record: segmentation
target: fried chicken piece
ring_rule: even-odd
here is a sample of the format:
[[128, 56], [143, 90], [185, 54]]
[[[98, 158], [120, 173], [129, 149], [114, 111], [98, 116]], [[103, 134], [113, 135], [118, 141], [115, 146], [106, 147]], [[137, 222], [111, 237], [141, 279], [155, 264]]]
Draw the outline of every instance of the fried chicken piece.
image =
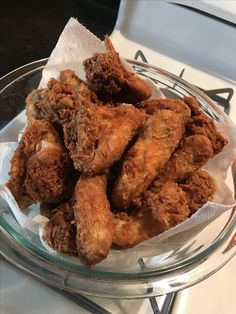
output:
[[76, 185], [74, 199], [74, 205], [73, 205], [77, 231], [76, 243], [78, 254], [82, 262], [89, 267], [98, 263], [105, 259], [109, 252], [110, 247], [112, 243], [112, 238], [114, 230], [113, 217], [112, 213], [110, 211], [110, 206], [106, 194], [106, 175], [101, 175], [99, 176], [89, 177], [81, 176]]
[[[55, 124], [55, 123], [60, 125], [64, 123], [65, 113], [66, 110], [73, 110], [79, 107], [80, 103], [79, 94], [66, 94], [65, 91], [59, 89], [58, 86], [58, 92], [55, 92], [55, 90], [48, 89], [44, 89], [34, 90], [27, 96], [26, 103], [26, 112], [28, 121], [43, 119]], [[57, 83], [60, 84], [60, 82]]]
[[59, 81], [53, 78], [50, 79], [48, 83], [48, 88], [42, 89], [38, 89], [34, 90], [27, 96], [26, 103], [26, 112], [28, 120], [31, 121], [37, 119], [44, 119], [52, 123], [58, 123], [59, 125], [63, 124], [65, 119], [67, 118], [66, 113], [69, 110], [75, 110], [79, 108], [80, 104], [80, 100], [87, 99], [98, 104], [102, 103], [98, 99], [96, 95], [86, 83], [82, 81], [77, 77], [73, 71], [69, 70], [64, 70], [66, 71], [62, 71], [60, 75], [62, 82]]
[[80, 84], [84, 82], [80, 79], [78, 77], [74, 71], [67, 69], [60, 72], [60, 80], [62, 84], [68, 84], [74, 87], [79, 89], [80, 88]]
[[141, 207], [134, 215], [129, 215], [125, 212], [119, 212], [116, 214], [114, 214], [114, 223], [115, 227], [112, 242], [112, 248], [117, 249], [125, 249], [130, 248], [161, 233], [164, 231], [162, 225], [157, 221], [153, 218], [152, 211], [147, 207]]
[[188, 199], [185, 192], [175, 182], [167, 182], [158, 185], [146, 192], [144, 196], [146, 205], [152, 212], [154, 219], [160, 222], [164, 230], [167, 230], [182, 222], [188, 218], [189, 214]]
[[72, 112], [68, 123], [64, 123], [64, 136], [66, 146], [74, 163], [74, 167], [79, 170], [90, 175], [93, 174], [101, 173], [112, 165], [116, 161], [120, 158], [125, 148], [136, 132], [142, 125], [145, 119], [144, 113], [130, 105], [120, 105], [115, 107], [97, 106], [91, 103], [85, 101], [81, 103], [78, 112]]
[[154, 183], [165, 182], [167, 181], [180, 182], [188, 178], [190, 175], [201, 167], [212, 157], [213, 153], [211, 143], [207, 137], [203, 135], [196, 134], [185, 138], [182, 145], [176, 150], [164, 167], [160, 170]]
[[184, 184], [180, 184], [180, 186], [185, 192], [187, 196], [189, 209], [190, 209], [190, 214], [192, 215], [208, 201], [213, 201], [214, 195], [216, 191], [216, 185], [214, 180], [210, 175], [210, 174], [205, 171], [201, 170], [198, 170], [191, 175]]
[[70, 164], [58, 134], [51, 124], [49, 122], [42, 120], [35, 120], [29, 124], [12, 159], [11, 164], [10, 179], [7, 184], [8, 188], [10, 189], [20, 208], [24, 209], [31, 204], [39, 201], [46, 202], [57, 202], [63, 195], [65, 191], [65, 178], [70, 168]]
[[135, 103], [148, 99], [151, 95], [151, 88], [145, 81], [140, 78], [135, 74], [126, 70], [120, 59], [119, 54], [115, 50], [108, 36], [105, 36], [105, 44], [107, 49], [107, 53], [96, 53], [90, 58], [85, 60], [83, 64], [85, 69], [87, 79], [89, 83], [95, 91], [102, 94], [115, 95], [118, 97], [120, 102]]
[[170, 110], [176, 112], [181, 115], [184, 121], [187, 121], [191, 116], [191, 112], [190, 108], [186, 105], [184, 101], [179, 99], [152, 99], [137, 103], [136, 107], [144, 109], [148, 114], [152, 114], [158, 110], [162, 110], [165, 109]]
[[76, 241], [76, 228], [74, 220], [74, 212], [72, 206], [68, 203], [64, 203], [66, 204], [61, 204], [58, 208], [54, 209], [54, 210], [50, 219], [47, 223], [44, 230], [43, 235], [43, 239], [48, 242], [51, 247], [60, 252], [72, 254], [77, 254]]
[[215, 155], [221, 152], [224, 147], [228, 142], [217, 130], [215, 125], [213, 121], [205, 115], [201, 114], [202, 115], [193, 116], [188, 122], [186, 126], [186, 133], [187, 135], [200, 134], [205, 136], [208, 137], [211, 142], [214, 154]]
[[196, 98], [192, 97], [185, 97], [182, 99], [185, 104], [190, 108], [191, 112], [191, 116], [195, 116], [203, 114], [202, 113], [202, 111], [199, 103]]
[[25, 188], [24, 184], [26, 173], [26, 166], [27, 158], [24, 152], [25, 145], [23, 140], [22, 139], [17, 148], [11, 161], [11, 169], [9, 173], [10, 177], [10, 178], [6, 185], [10, 190], [14, 197], [18, 205], [21, 209], [25, 209], [33, 203], [33, 201], [31, 197], [27, 192]]
[[169, 159], [172, 153], [178, 144], [182, 136], [183, 130], [183, 126], [182, 117], [174, 112], [169, 110], [159, 110], [148, 118], [137, 141], [129, 151], [124, 161], [120, 175], [114, 185], [112, 196], [112, 199], [115, 206], [120, 209], [129, 207], [133, 205], [139, 205], [140, 201], [140, 196], [146, 189], [155, 177], [157, 173]]
[[130, 215], [124, 212], [120, 212], [114, 215], [115, 228], [112, 247], [118, 249], [124, 249], [132, 247], [161, 233], [170, 228], [187, 219], [189, 211], [186, 194], [175, 182], [167, 182], [151, 190], [144, 193], [144, 201], [142, 207], [134, 213]]

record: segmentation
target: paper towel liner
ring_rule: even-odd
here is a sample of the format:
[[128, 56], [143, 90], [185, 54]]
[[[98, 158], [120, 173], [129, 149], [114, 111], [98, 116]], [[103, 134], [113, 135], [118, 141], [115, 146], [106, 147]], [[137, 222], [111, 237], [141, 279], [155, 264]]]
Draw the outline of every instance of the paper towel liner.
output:
[[[235, 205], [232, 190], [226, 185], [225, 180], [232, 161], [236, 155], [236, 128], [233, 124], [225, 125], [216, 122], [217, 129], [229, 140], [229, 144], [225, 147], [221, 153], [211, 159], [204, 167], [216, 180], [217, 188], [216, 194], [213, 202], [208, 202], [187, 220], [159, 235], [140, 244], [133, 248], [125, 250], [111, 250], [106, 260], [99, 264], [106, 266], [120, 263], [120, 266], [126, 267], [131, 262], [137, 262], [138, 258], [143, 257], [154, 256], [181, 247], [184, 243], [197, 234], [210, 223], [226, 211]], [[51, 77], [59, 78], [59, 72], [67, 68], [75, 71], [81, 79], [85, 79], [82, 63], [84, 59], [90, 57], [97, 52], [105, 52], [104, 44], [93, 34], [89, 31], [75, 19], [71, 18], [65, 27], [43, 71], [40, 87], [45, 87]], [[48, 245], [42, 238], [43, 228], [48, 219], [40, 215], [39, 210], [35, 212], [34, 208], [35, 217], [33, 219], [22, 213], [8, 188], [4, 185], [8, 179], [8, 173], [10, 169], [10, 161], [18, 143], [0, 143], [1, 163], [0, 184], [0, 194], [10, 207], [16, 219], [21, 226], [39, 235], [44, 246], [50, 253], [56, 255], [61, 258], [79, 262], [76, 258], [69, 256], [65, 254], [61, 254], [52, 249]], [[152, 82], [152, 85], [154, 97], [164, 97]]]

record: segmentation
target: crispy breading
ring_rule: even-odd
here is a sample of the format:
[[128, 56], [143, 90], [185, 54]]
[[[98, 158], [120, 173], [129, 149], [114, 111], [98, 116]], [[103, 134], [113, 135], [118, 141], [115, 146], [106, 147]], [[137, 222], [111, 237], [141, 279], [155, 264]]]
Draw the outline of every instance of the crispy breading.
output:
[[181, 115], [185, 122], [186, 121], [191, 117], [191, 112], [190, 108], [186, 105], [184, 101], [179, 99], [171, 99], [165, 98], [167, 99], [152, 99], [141, 102], [136, 105], [139, 108], [141, 108], [145, 110], [148, 114], [152, 114], [158, 110], [162, 110], [165, 109], [174, 111]]
[[69, 70], [65, 70], [60, 73], [60, 75], [62, 82], [59, 81], [53, 78], [49, 80], [47, 88], [34, 90], [27, 96], [26, 103], [26, 111], [27, 117], [29, 121], [36, 119], [44, 119], [52, 123], [56, 123], [63, 124], [67, 117], [65, 113], [69, 110], [75, 110], [79, 108], [80, 104], [80, 100], [87, 99], [92, 102], [95, 102], [97, 105], [101, 103], [98, 99], [96, 95], [87, 84], [78, 78], [73, 71]]
[[101, 173], [112, 165], [116, 161], [120, 158], [125, 148], [136, 132], [142, 125], [145, 119], [144, 113], [130, 105], [120, 105], [115, 107], [97, 106], [89, 102], [83, 101], [81, 104], [77, 112], [72, 112], [68, 123], [65, 123], [63, 127], [66, 146], [74, 163], [75, 168], [87, 174], [94, 174]]
[[82, 262], [87, 266], [91, 266], [102, 261], [108, 255], [112, 240], [114, 230], [113, 217], [112, 213], [110, 211], [110, 207], [106, 193], [106, 175], [102, 175], [98, 176], [90, 177], [81, 176], [76, 185], [74, 195], [74, 201], [73, 205], [77, 231], [76, 239], [76, 243], [78, 254]]
[[56, 202], [61, 198], [65, 191], [65, 178], [70, 168], [70, 163], [60, 139], [59, 135], [49, 122], [42, 120], [35, 120], [29, 124], [12, 159], [11, 164], [10, 179], [7, 184], [21, 209], [28, 207], [31, 204], [39, 201], [50, 202]]
[[201, 114], [202, 115], [193, 116], [188, 122], [186, 126], [186, 133], [187, 135], [200, 134], [205, 136], [208, 137], [211, 142], [214, 153], [215, 154], [219, 154], [217, 153], [221, 152], [224, 147], [228, 142], [217, 130], [215, 125], [213, 121], [205, 115]]
[[201, 170], [197, 170], [199, 171], [194, 172], [186, 181], [184, 184], [180, 184], [180, 186], [185, 192], [187, 196], [189, 209], [190, 209], [190, 213], [191, 215], [197, 211], [197, 209], [201, 208], [207, 201], [213, 201], [214, 195], [216, 191], [216, 185], [214, 180], [208, 172]]
[[68, 84], [76, 88], [80, 88], [80, 84], [84, 82], [80, 79], [78, 77], [74, 71], [67, 69], [60, 72], [60, 80], [62, 84]]
[[167, 230], [182, 222], [188, 218], [189, 214], [188, 199], [185, 192], [175, 182], [166, 182], [158, 185], [153, 188], [145, 193], [144, 197], [146, 205], [152, 212], [154, 219], [161, 223], [164, 230]]
[[195, 97], [185, 97], [182, 99], [186, 105], [190, 108], [191, 112], [191, 116], [196, 116], [202, 114], [202, 110], [201, 109], [200, 104]]
[[115, 231], [114, 231], [112, 247], [116, 249], [124, 249], [132, 247], [159, 234], [181, 222], [187, 219], [189, 214], [189, 211], [186, 194], [175, 182], [167, 182], [144, 193], [144, 200], [142, 206], [140, 208], [130, 215], [124, 212], [119, 212], [114, 215]]
[[127, 70], [123, 65], [118, 53], [115, 50], [108, 36], [105, 36], [105, 44], [107, 49], [107, 53], [95, 53], [91, 58], [84, 60], [84, 66], [86, 74], [87, 79], [89, 83], [95, 91], [104, 94], [113, 95], [117, 96], [120, 102], [136, 103], [148, 99], [151, 95], [151, 87], [145, 81], [140, 78], [135, 74]]
[[182, 117], [174, 112], [169, 110], [159, 110], [148, 118], [136, 142], [129, 151], [124, 161], [120, 175], [115, 183], [112, 195], [112, 199], [115, 206], [120, 209], [129, 207], [133, 205], [138, 205], [140, 201], [140, 196], [146, 189], [155, 177], [157, 173], [169, 159], [172, 153], [178, 144], [182, 136], [183, 130], [183, 124]]
[[211, 143], [207, 137], [203, 135], [196, 134], [185, 138], [182, 145], [175, 151], [169, 160], [166, 164], [160, 171], [157, 176], [156, 181], [157, 183], [161, 181], [163, 182], [170, 181], [176, 182], [180, 182], [186, 179], [194, 172], [201, 167], [212, 157], [213, 153]]
[[112, 247], [115, 249], [125, 249], [130, 248], [142, 242], [159, 234], [164, 231], [162, 225], [157, 221], [153, 218], [152, 211], [147, 207], [141, 207], [135, 214], [129, 215], [125, 212], [119, 212], [114, 215], [114, 222], [115, 226], [114, 231], [112, 243]]
[[60, 252], [72, 254], [77, 254], [76, 241], [76, 228], [74, 220], [74, 212], [72, 207], [70, 203], [66, 203], [59, 206], [59, 207], [54, 209], [53, 213], [46, 225], [43, 234], [43, 239], [48, 242], [51, 247]]
[[24, 185], [24, 182], [26, 174], [26, 167], [27, 157], [24, 152], [25, 145], [22, 139], [17, 148], [11, 161], [11, 169], [9, 173], [10, 177], [10, 178], [6, 185], [10, 190], [14, 197], [18, 205], [21, 209], [25, 209], [33, 203], [33, 201], [31, 197], [27, 192]]

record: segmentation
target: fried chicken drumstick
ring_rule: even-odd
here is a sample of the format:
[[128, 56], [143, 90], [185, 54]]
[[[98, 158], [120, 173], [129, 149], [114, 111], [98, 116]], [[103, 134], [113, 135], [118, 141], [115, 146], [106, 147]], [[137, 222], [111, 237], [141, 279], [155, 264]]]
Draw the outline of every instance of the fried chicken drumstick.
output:
[[115, 206], [120, 209], [140, 204], [140, 196], [146, 189], [155, 177], [157, 173], [169, 159], [172, 153], [178, 144], [182, 136], [183, 130], [183, 124], [181, 116], [170, 110], [159, 110], [148, 118], [137, 141], [129, 151], [124, 161], [120, 175], [115, 183], [112, 195], [112, 199]]
[[66, 191], [65, 180], [66, 177], [70, 168], [70, 163], [66, 153], [57, 132], [49, 122], [42, 120], [37, 120], [30, 123], [23, 135], [18, 147], [11, 161], [10, 179], [7, 184], [8, 188], [10, 189], [20, 208], [24, 209], [33, 203], [40, 202], [55, 202], [59, 201]]
[[91, 266], [102, 261], [108, 254], [112, 243], [112, 239], [114, 231], [113, 216], [110, 210], [110, 205], [107, 199], [106, 190], [107, 180], [105, 175], [99, 175], [101, 176], [87, 177], [81, 176], [76, 185], [74, 195], [73, 207], [77, 232], [76, 239], [76, 245], [79, 257], [84, 264], [88, 266]]
[[120, 102], [135, 103], [148, 99], [151, 95], [151, 89], [148, 83], [143, 80], [133, 73], [128, 71], [124, 66], [121, 61], [119, 55], [115, 50], [108, 36], [105, 36], [105, 44], [107, 49], [107, 53], [98, 53], [94, 54], [91, 58], [84, 60], [84, 66], [85, 70], [87, 79], [90, 84], [95, 91], [103, 94], [114, 95]]

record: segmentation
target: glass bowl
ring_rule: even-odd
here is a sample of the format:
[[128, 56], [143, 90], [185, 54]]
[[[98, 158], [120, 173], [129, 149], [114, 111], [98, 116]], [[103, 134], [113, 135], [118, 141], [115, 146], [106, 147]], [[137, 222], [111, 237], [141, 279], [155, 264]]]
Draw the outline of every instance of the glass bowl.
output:
[[[177, 249], [168, 249], [147, 258], [141, 256], [133, 258], [132, 263], [126, 263], [124, 259], [111, 259], [109, 263], [103, 262], [90, 269], [83, 266], [77, 258], [68, 257], [62, 254], [56, 254], [44, 247], [37, 234], [22, 228], [15, 219], [8, 205], [1, 199], [0, 207], [2, 236], [3, 240], [1, 247], [2, 255], [17, 266], [49, 284], [71, 291], [107, 298], [140, 298], [161, 295], [182, 289], [197, 283], [214, 273], [232, 258], [236, 251], [234, 244], [236, 221], [236, 209], [232, 208], [210, 223], [207, 227], [203, 226], [202, 230], [193, 236], [183, 239], [183, 245]], [[195, 96], [201, 104], [203, 111], [212, 119], [230, 127], [231, 121], [209, 98], [198, 89], [176, 76], [159, 68], [132, 60], [127, 60], [138, 74], [153, 81], [168, 98], [177, 98], [185, 96]], [[44, 59], [26, 65], [8, 74], [1, 79], [0, 84], [1, 106], [6, 106], [10, 103], [20, 108], [24, 108], [24, 99], [30, 91], [38, 86], [43, 68], [48, 59]], [[17, 139], [17, 133], [27, 121], [24, 112], [11, 121], [10, 127], [6, 126], [1, 132], [1, 142], [5, 140], [12, 141]]]

